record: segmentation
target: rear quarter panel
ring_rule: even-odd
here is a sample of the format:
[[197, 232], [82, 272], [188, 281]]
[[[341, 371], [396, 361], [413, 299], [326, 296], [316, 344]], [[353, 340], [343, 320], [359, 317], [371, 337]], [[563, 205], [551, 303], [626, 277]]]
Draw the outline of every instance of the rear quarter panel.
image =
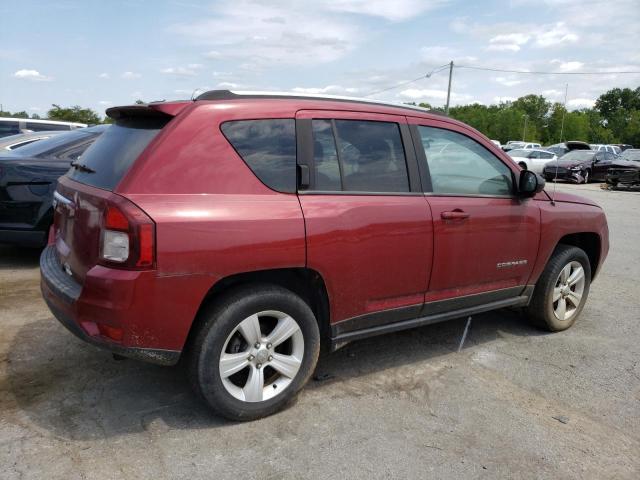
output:
[[[217, 109], [215, 104], [194, 104], [182, 119], [182, 114], [169, 124], [168, 128], [141, 157], [118, 188], [117, 193], [124, 195], [139, 206], [156, 222], [157, 284], [153, 292], [156, 302], [165, 307], [155, 309], [156, 321], [168, 327], [167, 338], [174, 337], [176, 346], [185, 340], [192, 322], [202, 301], [211, 287], [222, 278], [238, 273], [281, 268], [304, 267], [306, 262], [304, 220], [297, 195], [278, 193], [263, 185], [225, 139], [220, 130], [220, 124], [227, 120], [245, 118], [293, 118], [295, 114], [290, 110], [270, 110], [269, 114], [228, 106], [224, 109]], [[247, 117], [248, 112], [257, 117]]]

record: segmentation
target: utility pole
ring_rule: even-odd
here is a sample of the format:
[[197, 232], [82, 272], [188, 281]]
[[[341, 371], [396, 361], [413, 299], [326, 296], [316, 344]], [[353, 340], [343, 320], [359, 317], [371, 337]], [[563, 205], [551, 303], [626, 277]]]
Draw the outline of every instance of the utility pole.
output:
[[562, 142], [564, 124], [566, 112], [566, 106], [568, 90], [568, 84], [567, 82], [565, 90], [565, 94], [563, 107], [563, 114], [561, 124], [560, 140], [558, 141]]
[[447, 114], [448, 116], [449, 110], [450, 98], [451, 90], [452, 76], [454, 63], [452, 60], [449, 65], [449, 77], [447, 95], [445, 110], [445, 114]]
[[526, 137], [526, 130], [527, 126], [528, 116], [527, 114], [524, 114], [524, 124], [523, 133], [523, 137], [522, 141], [524, 142]]

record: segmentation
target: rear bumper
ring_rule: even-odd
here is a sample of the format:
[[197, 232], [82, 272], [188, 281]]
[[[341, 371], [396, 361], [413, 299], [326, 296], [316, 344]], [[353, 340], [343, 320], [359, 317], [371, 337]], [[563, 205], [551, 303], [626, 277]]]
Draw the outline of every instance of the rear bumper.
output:
[[46, 243], [47, 232], [34, 230], [12, 230], [0, 229], [0, 244], [9, 244], [30, 247], [43, 247]]
[[116, 309], [106, 308], [99, 302], [83, 299], [83, 287], [72, 277], [65, 273], [57, 258], [54, 245], [49, 245], [42, 253], [40, 259], [41, 281], [41, 290], [44, 298], [49, 308], [58, 321], [72, 333], [82, 340], [98, 347], [126, 357], [163, 365], [173, 365], [177, 363], [180, 357], [180, 351], [156, 348], [146, 348], [130, 345], [130, 336], [125, 334], [123, 343], [114, 341], [102, 335], [96, 323], [95, 318], [87, 319], [87, 313], [101, 313], [95, 317], [108, 317], [111, 325], [130, 330], [126, 313], [120, 312]]

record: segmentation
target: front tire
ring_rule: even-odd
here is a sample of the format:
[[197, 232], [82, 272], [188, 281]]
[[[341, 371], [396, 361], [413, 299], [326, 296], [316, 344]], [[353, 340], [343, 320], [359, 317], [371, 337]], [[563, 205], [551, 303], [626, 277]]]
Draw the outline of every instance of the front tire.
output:
[[259, 285], [237, 289], [203, 311], [204, 322], [193, 344], [189, 366], [189, 375], [194, 390], [199, 393], [208, 405], [221, 415], [233, 420], [253, 420], [270, 415], [280, 410], [293, 400], [300, 389], [305, 385], [315, 368], [319, 354], [320, 336], [317, 321], [309, 306], [299, 297], [287, 289], [273, 285]]
[[554, 332], [565, 330], [571, 327], [579, 316], [585, 304], [589, 292], [591, 276], [591, 269], [589, 260], [585, 252], [577, 247], [565, 245], [558, 245], [537, 283], [530, 303], [526, 310], [527, 315], [531, 322], [541, 328]]

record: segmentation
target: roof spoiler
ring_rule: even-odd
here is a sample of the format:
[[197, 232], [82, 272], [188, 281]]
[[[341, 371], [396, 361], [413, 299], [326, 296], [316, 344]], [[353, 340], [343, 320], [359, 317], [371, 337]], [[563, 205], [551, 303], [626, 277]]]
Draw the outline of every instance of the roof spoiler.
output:
[[152, 117], [159, 118], [174, 117], [192, 102], [184, 101], [179, 102], [157, 102], [145, 104], [139, 104], [111, 107], [106, 110], [106, 115], [115, 120], [136, 117]]

